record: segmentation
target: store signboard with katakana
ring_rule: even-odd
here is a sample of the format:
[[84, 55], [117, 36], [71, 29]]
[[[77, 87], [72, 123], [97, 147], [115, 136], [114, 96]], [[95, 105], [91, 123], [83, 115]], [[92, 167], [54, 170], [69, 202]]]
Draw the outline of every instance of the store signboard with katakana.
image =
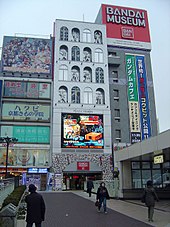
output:
[[50, 106], [48, 105], [38, 104], [18, 103], [11, 103], [7, 102], [9, 103], [3, 103], [2, 114], [2, 120], [9, 120], [28, 121], [45, 121], [49, 122], [50, 120]]

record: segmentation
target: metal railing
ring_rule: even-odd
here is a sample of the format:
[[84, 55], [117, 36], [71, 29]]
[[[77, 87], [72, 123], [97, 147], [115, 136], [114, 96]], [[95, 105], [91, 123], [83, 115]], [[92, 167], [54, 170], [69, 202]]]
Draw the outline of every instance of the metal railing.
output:
[[12, 178], [8, 178], [10, 179], [6, 179], [0, 180], [0, 209], [2, 205], [5, 198], [10, 194], [11, 194], [14, 189], [14, 179]]

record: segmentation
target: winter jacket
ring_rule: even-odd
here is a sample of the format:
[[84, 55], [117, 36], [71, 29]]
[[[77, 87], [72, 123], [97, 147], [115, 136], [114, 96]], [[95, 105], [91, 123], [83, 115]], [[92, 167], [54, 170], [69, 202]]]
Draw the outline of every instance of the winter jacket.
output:
[[157, 200], [159, 200], [154, 188], [152, 187], [147, 187], [146, 189], [145, 187], [142, 197], [144, 199], [146, 206], [150, 207], [148, 206], [153, 206], [154, 208], [155, 204], [155, 200], [159, 201]]
[[107, 199], [111, 198], [110, 197], [108, 191], [106, 187], [100, 186], [97, 191], [97, 199], [98, 201], [101, 197], [105, 197]]
[[27, 204], [27, 213], [26, 222], [29, 223], [41, 223], [45, 218], [45, 204], [42, 196], [36, 192], [34, 192], [26, 196], [25, 201]]

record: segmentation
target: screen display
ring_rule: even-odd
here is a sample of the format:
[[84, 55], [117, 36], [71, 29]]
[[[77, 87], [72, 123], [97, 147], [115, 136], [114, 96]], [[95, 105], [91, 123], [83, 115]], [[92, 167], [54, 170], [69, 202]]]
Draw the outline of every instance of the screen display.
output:
[[64, 148], [87, 148], [91, 149], [92, 148], [99, 149], [104, 148], [104, 134], [103, 115], [94, 115], [78, 114], [74, 114], [62, 113], [62, 136], [61, 147]]

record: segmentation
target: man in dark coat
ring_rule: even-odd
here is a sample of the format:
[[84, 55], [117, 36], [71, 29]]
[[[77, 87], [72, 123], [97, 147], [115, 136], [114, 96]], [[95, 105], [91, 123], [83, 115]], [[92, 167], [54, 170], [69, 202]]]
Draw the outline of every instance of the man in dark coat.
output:
[[93, 181], [89, 178], [87, 182], [87, 193], [89, 193], [89, 197], [91, 197], [91, 192], [93, 187], [94, 189], [94, 186]]
[[37, 189], [34, 184], [30, 184], [29, 186], [29, 190], [30, 194], [26, 196], [25, 201], [27, 204], [27, 218], [26, 216], [27, 227], [32, 227], [34, 222], [36, 227], [41, 227], [41, 222], [44, 221], [45, 217], [45, 205], [43, 197], [38, 193], [37, 194], [36, 189]]
[[145, 203], [148, 208], [148, 220], [149, 222], [153, 222], [153, 216], [154, 212], [155, 200], [159, 201], [159, 200], [154, 188], [153, 189], [153, 184], [151, 180], [150, 180], [148, 181], [147, 182], [147, 186], [144, 190], [142, 197], [142, 202], [146, 202]]

